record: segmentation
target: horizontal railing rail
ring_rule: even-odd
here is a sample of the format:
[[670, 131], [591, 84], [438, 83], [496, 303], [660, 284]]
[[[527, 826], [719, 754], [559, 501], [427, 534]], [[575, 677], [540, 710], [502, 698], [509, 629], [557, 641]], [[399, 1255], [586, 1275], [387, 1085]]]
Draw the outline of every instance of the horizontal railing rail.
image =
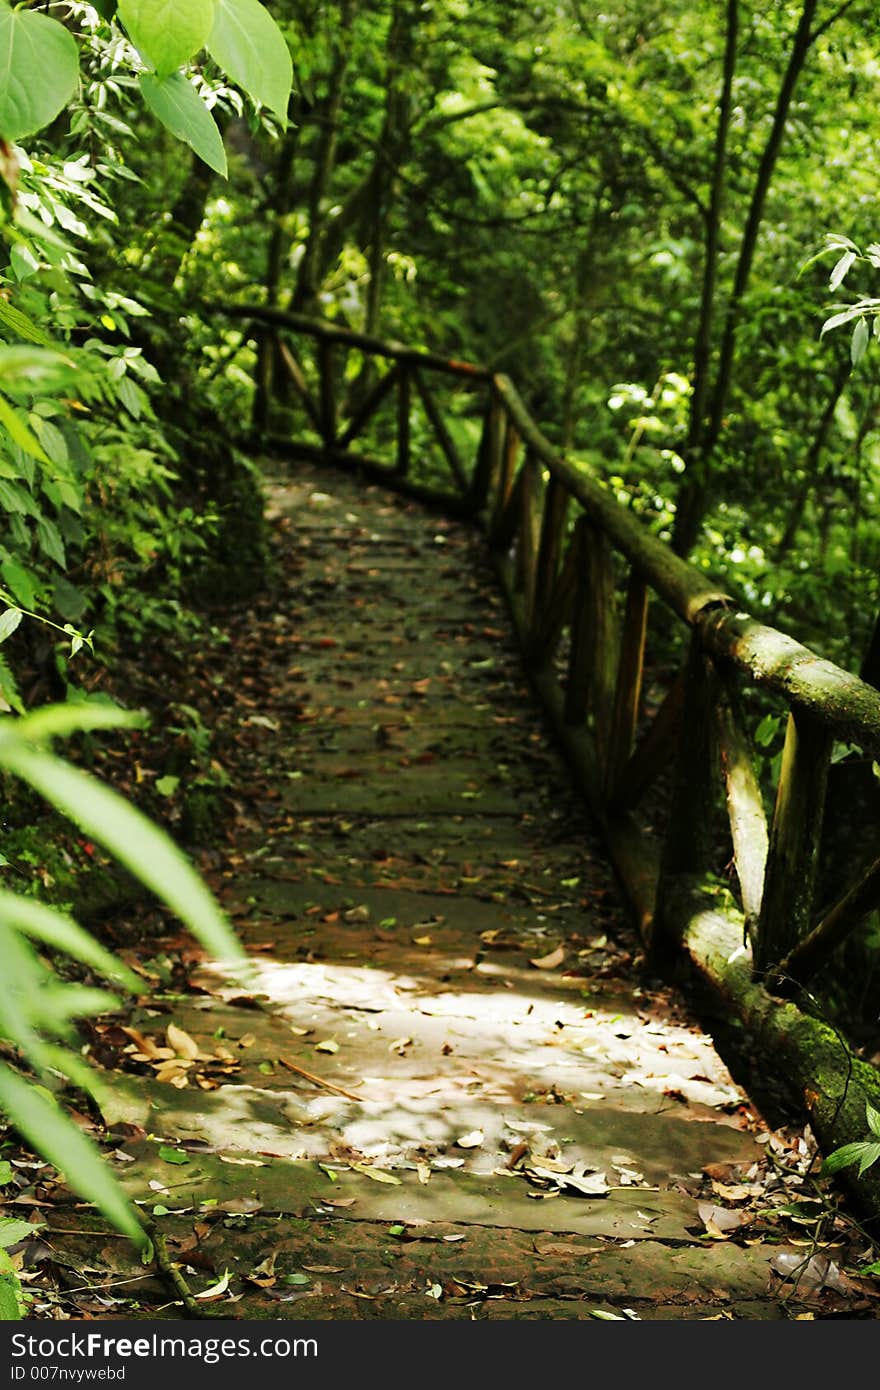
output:
[[[780, 993], [815, 977], [844, 938], [880, 903], [880, 864], [864, 865], [856, 883], [830, 904], [817, 904], [817, 878], [829, 764], [835, 742], [851, 743], [872, 758], [880, 756], [880, 691], [746, 613], [702, 572], [679, 557], [597, 479], [558, 450], [539, 429], [509, 378], [474, 365], [275, 309], [223, 306], [253, 336], [271, 336], [274, 370], [286, 381], [306, 432], [280, 441], [288, 452], [342, 464], [480, 520], [512, 609], [527, 668], [584, 786], [645, 939], [655, 948], [674, 947], [678, 928], [667, 909], [676, 885], [693, 879], [714, 883], [731, 864], [755, 970]], [[772, 812], [767, 815], [747, 709], [757, 690], [782, 705], [787, 720]], [[419, 479], [414, 457], [431, 442], [449, 481], [440, 489]], [[686, 645], [677, 663], [669, 663], [670, 625], [657, 611], [678, 618]], [[350, 447], [380, 422], [384, 454]], [[461, 429], [474, 418], [474, 397], [481, 403], [479, 433]], [[444, 408], [442, 388], [455, 393]]]

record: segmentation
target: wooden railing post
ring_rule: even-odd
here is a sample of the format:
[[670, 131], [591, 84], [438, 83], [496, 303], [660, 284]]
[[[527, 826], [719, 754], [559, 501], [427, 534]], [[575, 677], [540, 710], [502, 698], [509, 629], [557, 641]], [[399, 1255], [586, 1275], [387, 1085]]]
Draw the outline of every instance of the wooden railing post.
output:
[[605, 784], [606, 799], [612, 800], [622, 772], [631, 755], [636, 733], [641, 696], [648, 609], [648, 589], [643, 577], [633, 568], [629, 577], [620, 648], [620, 659], [617, 673], [610, 743], [606, 767]]
[[490, 386], [476, 462], [470, 492], [470, 501], [474, 511], [479, 512], [485, 505], [490, 494], [493, 480], [497, 475], [504, 415], [504, 408], [494, 388]]
[[533, 625], [532, 644], [533, 659], [537, 667], [549, 664], [561, 638], [564, 628], [572, 622], [572, 611], [576, 592], [581, 581], [577, 557], [578, 545], [573, 532], [554, 583], [546, 598], [539, 630]]
[[528, 659], [538, 661], [545, 649], [544, 636], [551, 616], [549, 609], [556, 582], [560, 554], [570, 497], [563, 483], [551, 475], [546, 488], [537, 557]]
[[682, 878], [694, 876], [703, 880], [712, 868], [712, 830], [716, 802], [717, 766], [713, 708], [717, 695], [717, 678], [711, 658], [705, 653], [697, 633], [691, 635], [685, 674], [684, 700], [672, 790], [662, 851], [655, 918], [654, 949], [661, 953], [673, 950], [677, 944], [674, 938], [673, 919], [668, 903], [670, 893]]
[[353, 412], [345, 429], [338, 440], [338, 447], [342, 450], [347, 449], [365, 427], [397, 382], [398, 368], [394, 363], [376, 383]]
[[405, 477], [409, 471], [411, 454], [410, 439], [411, 380], [409, 370], [402, 362], [399, 367], [398, 380], [398, 398], [396, 472], [400, 477]]
[[320, 417], [322, 438], [326, 448], [332, 451], [336, 442], [337, 416], [335, 381], [335, 356], [333, 344], [329, 340], [323, 339], [319, 341], [318, 350]]
[[520, 446], [520, 437], [515, 427], [505, 414], [501, 419], [497, 433], [492, 442], [492, 464], [493, 468], [491, 489], [494, 494], [488, 526], [490, 537], [499, 534], [502, 518], [509, 502], [515, 476]]
[[541, 489], [540, 466], [531, 454], [527, 453], [522, 466], [522, 485], [519, 491], [519, 522], [517, 537], [514, 586], [523, 596], [523, 607], [527, 629], [531, 629], [540, 527], [540, 493]]
[[256, 330], [257, 341], [256, 364], [254, 375], [254, 395], [252, 409], [252, 429], [257, 437], [264, 435], [268, 426], [275, 372], [278, 336], [271, 328], [265, 326]]
[[460, 490], [464, 494], [468, 489], [468, 481], [463, 460], [440, 410], [420, 371], [416, 368], [411, 368], [411, 375], [421, 399], [425, 412]]
[[604, 768], [610, 734], [615, 682], [618, 658], [616, 601], [611, 545], [605, 533], [594, 526], [585, 514], [575, 523], [579, 547], [579, 588], [576, 594], [565, 708], [566, 722], [577, 724], [592, 714], [601, 762]]
[[829, 762], [832, 743], [830, 731], [813, 716], [794, 711], [789, 717], [776, 796], [760, 917], [756, 939], [756, 970], [762, 973], [785, 957], [810, 930]]
[[731, 681], [722, 676], [719, 697], [715, 705], [716, 729], [727, 802], [736, 871], [739, 884], [746, 932], [754, 952], [764, 886], [764, 879], [768, 849], [768, 833], [762, 793], [753, 767], [753, 751], [742, 721], [737, 693]]
[[770, 967], [768, 985], [773, 991], [786, 996], [795, 995], [827, 962], [833, 953], [861, 923], [867, 915], [880, 907], [880, 859], [876, 859], [867, 871], [834, 905], [826, 914], [820, 923], [783, 958], [778, 967]]

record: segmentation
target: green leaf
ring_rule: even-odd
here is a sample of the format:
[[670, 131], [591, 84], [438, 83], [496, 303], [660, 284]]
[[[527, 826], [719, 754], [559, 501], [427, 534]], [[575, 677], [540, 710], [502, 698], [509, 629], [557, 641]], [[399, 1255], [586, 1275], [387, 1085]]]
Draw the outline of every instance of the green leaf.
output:
[[222, 69], [256, 101], [268, 107], [286, 125], [288, 104], [292, 83], [292, 60], [283, 33], [265, 6], [257, 0], [217, 0], [215, 21], [208, 44], [208, 51]]
[[30, 422], [38, 439], [52, 462], [58, 469], [67, 469], [70, 461], [68, 447], [62, 431], [50, 420], [42, 417], [34, 410], [30, 416]]
[[[98, 840], [180, 917], [215, 956], [242, 959], [241, 948], [203, 881], [170, 838], [119, 795], [86, 773], [41, 750], [28, 745], [8, 732], [0, 738], [0, 764], [27, 782], [92, 838]], [[0, 728], [8, 730], [12, 721], [6, 721]]]
[[69, 917], [31, 898], [0, 890], [0, 920], [30, 938], [58, 950], [92, 968], [102, 975], [121, 984], [135, 994], [146, 992], [143, 981]]
[[23, 1314], [20, 1298], [20, 1281], [12, 1270], [0, 1272], [0, 1321], [17, 1321], [21, 1319]]
[[146, 1238], [135, 1211], [117, 1185], [111, 1171], [95, 1148], [56, 1104], [7, 1066], [0, 1064], [0, 1106], [32, 1145], [62, 1172], [78, 1193], [91, 1202], [121, 1231], [141, 1246]]
[[174, 795], [180, 783], [180, 777], [173, 775], [167, 775], [157, 779], [155, 786], [156, 791], [163, 797], [169, 797]]
[[880, 1112], [871, 1105], [870, 1102], [866, 1102], [866, 1116], [868, 1125], [871, 1132], [880, 1139]]
[[773, 740], [776, 735], [780, 724], [780, 720], [778, 716], [767, 714], [760, 722], [755, 732], [755, 742], [762, 747], [767, 747]]
[[31, 395], [38, 391], [57, 391], [71, 388], [76, 378], [76, 364], [70, 357], [41, 345], [22, 345], [0, 346], [0, 374], [4, 382], [4, 389], [11, 394]]
[[177, 73], [161, 81], [150, 74], [140, 74], [139, 82], [144, 101], [151, 111], [174, 136], [188, 144], [202, 161], [224, 177], [227, 173], [226, 156], [219, 130], [209, 110], [191, 83], [182, 74]]
[[861, 1177], [868, 1168], [880, 1160], [880, 1143], [866, 1143], [859, 1162], [858, 1176]]
[[820, 337], [824, 337], [825, 333], [863, 315], [867, 311], [876, 312], [880, 307], [880, 301], [873, 299], [866, 299], [845, 308], [831, 316], [824, 322], [821, 330]]
[[24, 706], [14, 677], [4, 656], [0, 655], [0, 709], [6, 707], [21, 714], [24, 712]]
[[23, 614], [21, 610], [16, 608], [7, 608], [0, 616], [0, 644], [15, 632], [22, 620]]
[[847, 250], [839, 259], [832, 270], [829, 282], [829, 287], [832, 292], [837, 289], [856, 260], [856, 252], [852, 250]]
[[17, 308], [0, 297], [0, 323], [23, 339], [38, 345], [46, 347], [51, 346], [51, 340], [41, 327], [35, 323]]
[[[109, 702], [94, 699], [80, 703], [70, 703], [45, 706], [23, 718], [17, 720], [10, 726], [14, 732], [15, 737], [31, 743], [43, 743], [56, 736], [66, 737], [74, 733], [113, 728], [145, 728], [147, 721], [143, 712], [124, 710]], [[7, 730], [0, 720], [0, 735]]]
[[0, 424], [7, 432], [12, 440], [28, 454], [46, 464], [50, 462], [39, 442], [28, 427], [1, 394], [0, 396]]
[[0, 479], [0, 505], [7, 513], [12, 514], [35, 516], [39, 516], [39, 510], [32, 496], [26, 489], [4, 479]]
[[867, 320], [863, 317], [858, 320], [854, 329], [851, 342], [851, 365], [856, 366], [864, 355], [869, 341], [869, 330]]
[[880, 1143], [873, 1143], [858, 1141], [843, 1146], [829, 1154], [823, 1164], [822, 1171], [824, 1175], [832, 1175], [856, 1163], [860, 1163], [860, 1174], [868, 1166], [880, 1157]]
[[39, 1224], [34, 1224], [15, 1218], [0, 1218], [0, 1248], [6, 1249], [31, 1236], [35, 1235], [39, 1229]]
[[36, 601], [36, 577], [29, 571], [25, 569], [15, 560], [8, 559], [0, 563], [0, 574], [13, 593], [14, 597], [26, 608], [33, 608]]
[[153, 68], [161, 79], [175, 72], [207, 44], [214, 22], [214, 0], [119, 0], [118, 13], [132, 41], [146, 62]]
[[188, 1164], [191, 1160], [191, 1155], [184, 1150], [178, 1149], [163, 1145], [159, 1147], [158, 1154], [159, 1158], [165, 1162], [175, 1165], [183, 1165]]
[[79, 53], [75, 39], [62, 24], [44, 15], [19, 8], [14, 11], [5, 0], [0, 0], [0, 136], [8, 141], [16, 141], [45, 127], [64, 109], [75, 92], [79, 77]]
[[62, 537], [56, 525], [49, 519], [41, 516], [37, 520], [37, 537], [41, 550], [62, 569], [66, 567], [66, 556]]
[[4, 1186], [13, 1180], [13, 1171], [11, 1165], [8, 1161], [0, 1161], [0, 1186]]

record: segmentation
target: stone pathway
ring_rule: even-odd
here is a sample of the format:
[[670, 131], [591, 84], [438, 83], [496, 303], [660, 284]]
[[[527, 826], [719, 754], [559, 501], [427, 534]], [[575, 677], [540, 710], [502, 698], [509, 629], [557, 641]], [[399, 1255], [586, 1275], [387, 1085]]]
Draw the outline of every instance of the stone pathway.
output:
[[[777, 1318], [836, 1308], [862, 1294], [839, 1271], [792, 1282], [813, 1255], [816, 1225], [790, 1215], [808, 1189], [804, 1141], [770, 1134], [679, 1001], [646, 973], [599, 849], [529, 694], [478, 539], [464, 528], [352, 481], [307, 470], [270, 488], [270, 510], [290, 558], [270, 630], [236, 692], [242, 719], [226, 753], [238, 809], [233, 845], [213, 883], [255, 960], [255, 977], [246, 986], [192, 951], [188, 988], [167, 991], [110, 1036], [121, 1050], [105, 1117], [116, 1141], [119, 1179], [158, 1216], [195, 1292], [221, 1282], [215, 1314], [292, 1319]], [[123, 1247], [87, 1236], [64, 1238], [71, 1269], [103, 1271], [107, 1285], [131, 1272], [143, 1316], [179, 1316], [159, 1282], [144, 1277]], [[250, 618], [237, 615], [230, 636], [242, 645]]]

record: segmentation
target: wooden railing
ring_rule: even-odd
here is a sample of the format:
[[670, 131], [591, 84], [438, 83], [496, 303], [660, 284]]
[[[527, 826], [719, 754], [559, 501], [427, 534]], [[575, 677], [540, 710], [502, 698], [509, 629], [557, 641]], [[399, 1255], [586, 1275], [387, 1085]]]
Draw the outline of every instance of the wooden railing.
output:
[[[817, 920], [815, 895], [828, 767], [834, 744], [843, 742], [880, 757], [880, 692], [743, 612], [701, 572], [679, 558], [584, 468], [566, 459], [542, 434], [506, 375], [279, 311], [243, 307], [232, 312], [275, 340], [275, 362], [289, 382], [304, 432], [281, 443], [295, 455], [334, 461], [475, 518], [482, 524], [516, 622], [528, 670], [588, 797], [646, 942], [657, 950], [673, 948], [682, 926], [668, 906], [683, 881], [728, 882], [737, 895], [756, 972], [780, 994], [814, 978], [837, 946], [880, 901], [880, 860]], [[769, 825], [746, 712], [758, 690], [780, 707], [788, 723]], [[438, 488], [421, 481], [417, 465], [430, 440], [447, 472], [449, 486]], [[389, 456], [351, 448], [381, 418]], [[728, 830], [719, 840], [720, 804], [726, 807]], [[677, 632], [682, 651], [670, 673]], [[658, 652], [668, 675], [660, 681]]]

